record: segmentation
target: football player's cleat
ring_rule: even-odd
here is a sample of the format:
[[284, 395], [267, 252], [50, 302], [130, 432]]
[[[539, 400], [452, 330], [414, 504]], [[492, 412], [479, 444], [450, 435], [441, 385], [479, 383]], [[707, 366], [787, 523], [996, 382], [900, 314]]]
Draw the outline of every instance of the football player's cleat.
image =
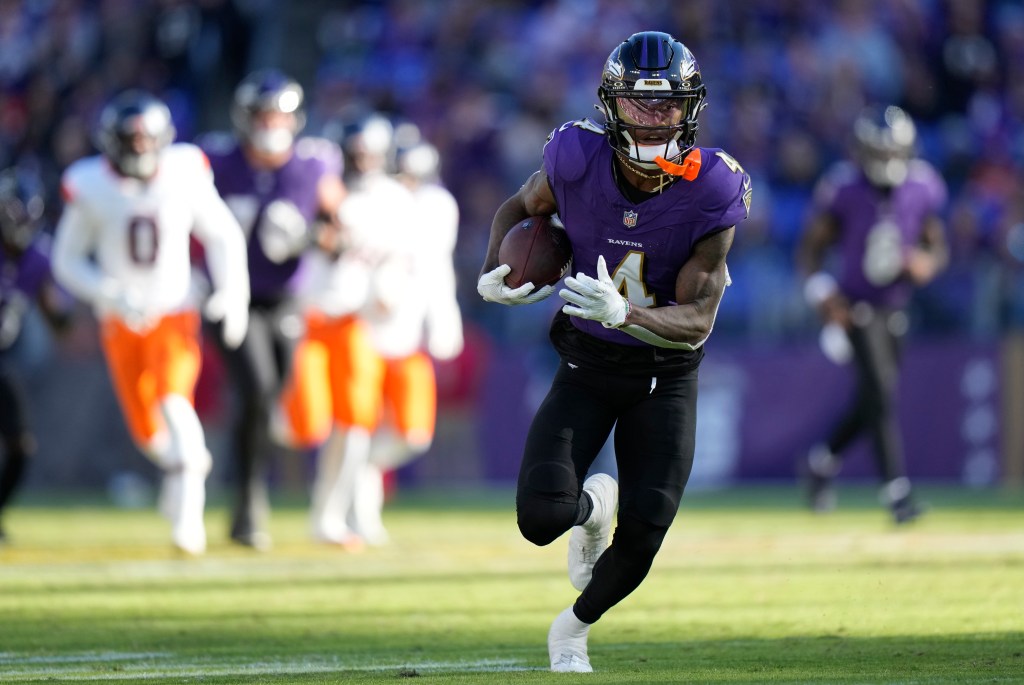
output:
[[585, 624], [576, 617], [571, 606], [561, 612], [554, 620], [550, 627], [548, 635], [548, 644], [551, 672], [565, 672], [588, 673], [593, 671], [587, 651], [587, 638], [591, 624]]
[[698, 127], [698, 115], [705, 105], [706, 91], [696, 59], [687, 47], [667, 33], [648, 31], [632, 35], [612, 51], [605, 64], [598, 93], [609, 142], [618, 154], [637, 166], [657, 171], [664, 168], [654, 162], [659, 156], [664, 162], [678, 164], [695, 144]]
[[890, 509], [895, 524], [901, 525], [913, 522], [922, 516], [926, 511], [926, 507], [917, 502], [909, 495], [891, 504]]
[[568, 565], [569, 578], [574, 588], [581, 591], [588, 585], [591, 579], [595, 563], [608, 546], [618, 498], [618, 484], [610, 475], [601, 473], [589, 477], [584, 483], [584, 491], [590, 494], [593, 504], [591, 515], [586, 522], [573, 528], [569, 540]]
[[837, 497], [833, 482], [838, 469], [838, 463], [831, 451], [824, 445], [815, 445], [808, 454], [806, 468], [808, 505], [814, 512], [825, 513], [835, 509], [837, 502]]
[[883, 484], [879, 494], [880, 501], [889, 507], [895, 524], [900, 525], [912, 522], [925, 513], [925, 508], [915, 501], [912, 494], [910, 480], [906, 477], [898, 477]]
[[230, 537], [233, 542], [242, 546], [251, 548], [254, 550], [262, 552], [270, 550], [272, 546], [272, 540], [270, 535], [263, 531], [255, 530], [232, 532]]

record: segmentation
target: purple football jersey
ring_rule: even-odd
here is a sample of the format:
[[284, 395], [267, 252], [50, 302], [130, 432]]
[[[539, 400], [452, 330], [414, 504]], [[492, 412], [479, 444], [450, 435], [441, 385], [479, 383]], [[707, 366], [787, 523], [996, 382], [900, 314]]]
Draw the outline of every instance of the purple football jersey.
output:
[[[674, 304], [676, 278], [698, 240], [721, 229], [731, 227], [747, 217], [750, 199], [750, 178], [731, 156], [716, 148], [697, 148], [702, 164], [695, 180], [680, 179], [660, 193], [636, 205], [622, 194], [613, 175], [613, 152], [601, 127], [586, 119], [564, 124], [552, 133], [543, 151], [545, 170], [573, 250], [573, 271], [596, 277], [596, 260], [603, 254], [613, 280], [634, 306], [658, 307]], [[591, 335], [613, 343], [637, 346], [650, 345], [623, 332], [586, 319], [570, 317], [575, 327]]]
[[847, 161], [838, 165], [824, 176], [815, 191], [816, 210], [831, 214], [839, 225], [839, 287], [849, 299], [881, 306], [902, 307], [909, 301], [913, 286], [902, 274], [904, 255], [909, 248], [918, 244], [927, 218], [941, 213], [946, 202], [947, 192], [945, 183], [932, 166], [923, 161], [916, 160], [911, 163], [907, 180], [887, 193], [874, 188], [857, 167]]
[[50, 275], [49, 238], [45, 236], [39, 236], [17, 259], [13, 259], [0, 249], [0, 306], [19, 293], [30, 299], [35, 298], [39, 290]]
[[318, 183], [325, 175], [341, 176], [341, 155], [337, 145], [323, 139], [306, 137], [296, 140], [294, 155], [281, 167], [274, 170], [257, 170], [249, 164], [236, 140], [223, 134], [212, 134], [197, 141], [209, 158], [217, 190], [235, 214], [247, 236], [250, 285], [253, 301], [276, 300], [289, 295], [297, 283], [302, 257], [291, 258], [276, 264], [263, 251], [258, 235], [265, 209], [273, 201], [286, 201], [292, 204], [307, 222], [313, 222], [318, 212]]

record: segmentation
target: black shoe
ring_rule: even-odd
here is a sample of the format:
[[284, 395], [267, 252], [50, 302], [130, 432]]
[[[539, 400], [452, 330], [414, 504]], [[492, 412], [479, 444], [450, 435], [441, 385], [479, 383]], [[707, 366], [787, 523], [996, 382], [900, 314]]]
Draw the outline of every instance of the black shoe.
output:
[[926, 511], [926, 507], [917, 503], [909, 495], [894, 502], [891, 506], [891, 511], [895, 524], [900, 525], [911, 523], [923, 515]]
[[271, 536], [265, 531], [257, 528], [248, 522], [243, 520], [242, 522], [234, 522], [231, 528], [230, 537], [234, 543], [251, 548], [258, 551], [266, 551], [270, 549], [271, 545]]

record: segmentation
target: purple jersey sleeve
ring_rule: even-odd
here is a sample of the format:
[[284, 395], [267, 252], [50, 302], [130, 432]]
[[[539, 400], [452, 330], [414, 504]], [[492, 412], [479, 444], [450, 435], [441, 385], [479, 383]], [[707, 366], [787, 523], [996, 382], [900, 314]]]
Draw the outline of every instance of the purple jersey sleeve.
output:
[[17, 264], [17, 273], [13, 282], [13, 288], [20, 291], [30, 298], [34, 298], [50, 276], [50, 242], [47, 236], [39, 236], [22, 255]]
[[911, 162], [908, 178], [908, 181], [920, 185], [920, 191], [924, 199], [923, 201], [928, 211], [935, 215], [940, 215], [944, 212], [948, 198], [948, 191], [945, 181], [932, 165], [922, 160], [915, 160]]
[[752, 185], [750, 177], [735, 159], [720, 149], [702, 149], [703, 157], [702, 166], [707, 166], [700, 176], [705, 189], [702, 209], [709, 218], [709, 233], [717, 229], [735, 226], [748, 217], [752, 195]]

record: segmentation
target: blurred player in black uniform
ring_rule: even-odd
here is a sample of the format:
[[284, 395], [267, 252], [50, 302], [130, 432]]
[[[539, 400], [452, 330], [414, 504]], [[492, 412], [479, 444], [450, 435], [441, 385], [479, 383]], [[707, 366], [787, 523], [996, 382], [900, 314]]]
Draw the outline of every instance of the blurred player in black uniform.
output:
[[345, 192], [341, 180], [341, 153], [337, 145], [325, 139], [298, 135], [304, 125], [303, 90], [295, 80], [274, 69], [251, 73], [236, 88], [232, 110], [235, 135], [207, 134], [199, 142], [210, 161], [217, 189], [246, 233], [251, 294], [248, 334], [237, 350], [222, 349], [240, 407], [232, 446], [237, 482], [230, 531], [232, 541], [258, 549], [269, 548], [267, 479], [272, 448], [270, 428], [273, 411], [292, 366], [293, 352], [302, 333], [301, 319], [295, 299], [306, 251], [314, 245], [332, 251], [337, 234], [337, 211]]
[[[946, 185], [931, 165], [913, 157], [916, 129], [910, 117], [896, 106], [866, 109], [855, 121], [853, 132], [853, 161], [839, 163], [820, 180], [814, 196], [815, 211], [801, 243], [801, 260], [808, 277], [805, 290], [808, 301], [819, 310], [825, 323], [822, 338], [823, 348], [836, 362], [852, 356], [857, 371], [857, 390], [853, 401], [824, 444], [814, 446], [808, 457], [810, 506], [819, 512], [834, 508], [836, 500], [832, 482], [841, 465], [841, 454], [860, 434], [869, 434], [884, 484], [880, 495], [899, 525], [917, 518], [923, 509], [914, 500], [904, 464], [903, 446], [894, 406], [901, 340], [908, 328], [907, 305], [914, 288], [929, 283], [945, 266], [948, 260], [941, 213], [946, 201]], [[837, 249], [838, 271], [835, 276], [823, 270], [829, 247]]]
[[[697, 370], [729, 277], [725, 259], [732, 242], [735, 225], [748, 216], [751, 180], [734, 158], [719, 149], [695, 147], [698, 114], [704, 105], [705, 90], [696, 59], [682, 43], [662, 32], [636, 33], [613, 50], [604, 67], [599, 95], [606, 119], [604, 126], [587, 119], [567, 122], [553, 131], [543, 151], [543, 165], [496, 213], [477, 289], [485, 300], [511, 305], [533, 303], [553, 293], [553, 286], [509, 288], [503, 280], [511, 267], [498, 263], [498, 248], [508, 229], [527, 216], [559, 214], [573, 247], [575, 275], [558, 294], [568, 302], [553, 320], [550, 337], [561, 358], [552, 386], [530, 427], [518, 481], [517, 514], [520, 531], [531, 543], [547, 545], [569, 530], [569, 577], [581, 596], [554, 619], [547, 639], [553, 672], [590, 672], [587, 641], [590, 626], [642, 583], [676, 513], [692, 466], [696, 424]], [[602, 472], [583, 479], [613, 427], [619, 482]], [[618, 496], [618, 518], [613, 540], [608, 544]]]
[[50, 273], [49, 238], [40, 231], [45, 204], [41, 184], [32, 174], [12, 168], [0, 172], [0, 441], [0, 528], [0, 542], [4, 541], [3, 511], [24, 477], [26, 466], [35, 449], [35, 441], [26, 421], [24, 404], [9, 361], [9, 351], [21, 336], [24, 317], [34, 302], [56, 330], [66, 328], [67, 316]]

